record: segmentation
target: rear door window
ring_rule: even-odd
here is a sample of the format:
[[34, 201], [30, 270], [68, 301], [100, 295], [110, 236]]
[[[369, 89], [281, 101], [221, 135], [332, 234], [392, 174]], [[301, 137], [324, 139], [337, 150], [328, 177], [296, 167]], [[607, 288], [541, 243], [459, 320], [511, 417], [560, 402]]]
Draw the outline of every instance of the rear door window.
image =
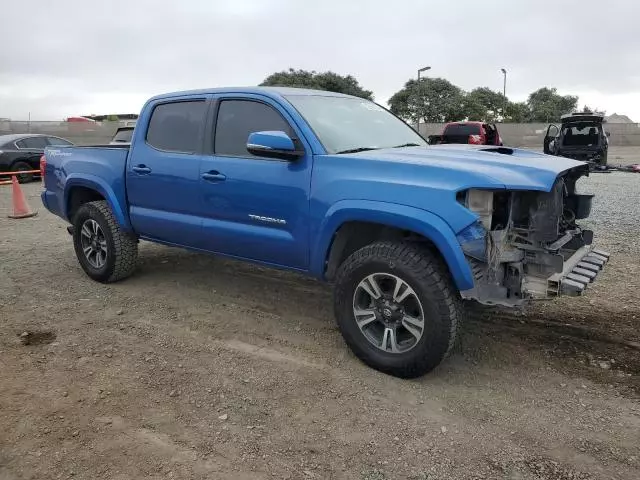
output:
[[180, 101], [158, 105], [153, 109], [146, 136], [146, 140], [149, 145], [159, 150], [184, 153], [194, 153], [200, 150], [201, 131], [204, 120], [206, 103], [203, 99], [195, 101]]
[[48, 144], [46, 137], [29, 137], [23, 139], [16, 142], [16, 145], [21, 149], [44, 149]]
[[73, 145], [72, 143], [66, 140], [60, 138], [54, 137], [47, 137], [48, 143], [49, 145], [54, 146], [69, 146]]

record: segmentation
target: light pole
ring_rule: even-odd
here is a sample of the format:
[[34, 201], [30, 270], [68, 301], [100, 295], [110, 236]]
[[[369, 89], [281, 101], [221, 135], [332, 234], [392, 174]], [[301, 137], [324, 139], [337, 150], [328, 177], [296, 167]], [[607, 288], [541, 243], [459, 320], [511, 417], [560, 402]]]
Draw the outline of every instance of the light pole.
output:
[[[418, 69], [417, 72], [418, 90], [420, 85], [421, 75], [422, 72], [430, 70], [432, 68], [429, 66], [425, 66], [425, 67]], [[418, 116], [416, 124], [416, 129], [420, 134], [419, 130], [419, 126], [420, 120]]]
[[420, 82], [421, 76], [421, 72], [427, 71], [431, 69], [431, 67], [429, 66], [428, 66], [418, 69], [417, 74], [418, 83]]
[[503, 104], [503, 123], [506, 116], [507, 99], [506, 94], [507, 73], [507, 71], [505, 68], [501, 68], [501, 72], [503, 73]]

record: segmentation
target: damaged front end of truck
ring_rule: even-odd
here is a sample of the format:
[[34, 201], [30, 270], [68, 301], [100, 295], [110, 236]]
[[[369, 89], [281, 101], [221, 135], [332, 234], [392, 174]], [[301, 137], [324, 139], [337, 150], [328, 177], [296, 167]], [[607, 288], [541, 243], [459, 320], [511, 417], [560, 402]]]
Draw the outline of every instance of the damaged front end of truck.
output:
[[593, 231], [581, 227], [578, 221], [587, 218], [590, 213], [593, 196], [576, 193], [576, 183], [579, 178], [589, 173], [587, 164], [562, 172], [556, 179], [550, 191], [496, 190], [469, 189], [458, 193], [457, 198], [461, 204], [478, 215], [478, 221], [458, 234], [458, 239], [474, 274], [474, 288], [461, 292], [464, 299], [472, 299], [487, 305], [517, 306], [535, 299], [547, 299], [562, 295], [581, 295], [596, 277], [608, 260], [609, 254], [593, 247]]

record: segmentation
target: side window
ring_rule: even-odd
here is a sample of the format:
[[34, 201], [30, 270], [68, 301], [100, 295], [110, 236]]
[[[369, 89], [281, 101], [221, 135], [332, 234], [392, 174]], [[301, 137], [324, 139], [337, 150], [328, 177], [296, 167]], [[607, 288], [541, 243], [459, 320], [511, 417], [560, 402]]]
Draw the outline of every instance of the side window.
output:
[[205, 101], [181, 101], [157, 105], [153, 110], [146, 136], [146, 140], [149, 145], [160, 150], [184, 153], [193, 153], [199, 150], [199, 132], [204, 121], [205, 107]]
[[273, 107], [259, 102], [247, 100], [222, 100], [218, 112], [214, 142], [215, 154], [220, 155], [249, 157], [254, 156], [247, 151], [246, 145], [250, 133], [261, 131], [282, 131], [293, 137], [293, 132], [290, 126], [279, 113]]
[[69, 146], [73, 145], [72, 143], [66, 140], [60, 138], [54, 137], [47, 137], [48, 141], [48, 144], [52, 146]]
[[17, 148], [32, 149], [43, 149], [48, 145], [46, 137], [29, 137], [16, 142]]

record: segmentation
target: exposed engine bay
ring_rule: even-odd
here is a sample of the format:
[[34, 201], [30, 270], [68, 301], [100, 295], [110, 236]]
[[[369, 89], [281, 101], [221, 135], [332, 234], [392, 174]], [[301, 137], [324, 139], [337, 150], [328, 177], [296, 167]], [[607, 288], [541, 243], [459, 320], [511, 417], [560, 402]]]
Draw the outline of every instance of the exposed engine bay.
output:
[[550, 192], [524, 191], [467, 190], [458, 194], [458, 201], [479, 216], [478, 222], [461, 232], [458, 238], [474, 274], [474, 288], [460, 293], [464, 298], [473, 299], [485, 304], [510, 306], [519, 305], [533, 299], [545, 299], [563, 294], [580, 295], [595, 278], [610, 256], [592, 247], [593, 231], [579, 227], [578, 220], [589, 217], [593, 196], [576, 193], [576, 183], [579, 178], [589, 173], [587, 165], [568, 171], [558, 176]]

